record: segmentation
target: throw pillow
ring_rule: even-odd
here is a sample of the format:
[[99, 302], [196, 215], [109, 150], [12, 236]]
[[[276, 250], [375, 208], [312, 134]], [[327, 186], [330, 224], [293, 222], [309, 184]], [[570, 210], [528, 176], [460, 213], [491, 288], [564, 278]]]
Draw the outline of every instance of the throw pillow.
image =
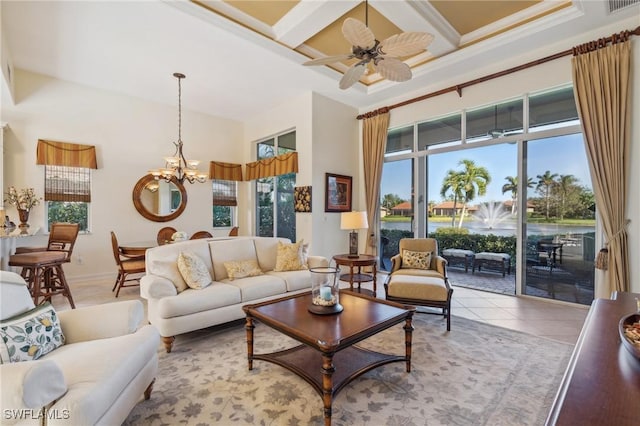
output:
[[263, 273], [255, 259], [249, 259], [251, 260], [237, 261], [232, 261], [224, 262], [223, 264], [227, 272], [229, 279], [231, 280], [248, 277], [263, 275]]
[[183, 278], [189, 287], [193, 289], [203, 289], [212, 283], [212, 279], [206, 265], [202, 259], [194, 253], [186, 252], [180, 252], [177, 263], [180, 272]]
[[278, 241], [276, 263], [274, 270], [276, 272], [303, 270], [308, 269], [303, 256], [303, 240], [296, 243], [286, 244]]
[[405, 249], [402, 253], [402, 268], [425, 269], [430, 269], [432, 252], [420, 252], [407, 250]]
[[47, 302], [11, 319], [0, 322], [0, 336], [2, 340], [0, 344], [0, 363], [6, 363], [36, 360], [64, 344], [65, 338], [62, 332], [57, 315], [52, 305]]

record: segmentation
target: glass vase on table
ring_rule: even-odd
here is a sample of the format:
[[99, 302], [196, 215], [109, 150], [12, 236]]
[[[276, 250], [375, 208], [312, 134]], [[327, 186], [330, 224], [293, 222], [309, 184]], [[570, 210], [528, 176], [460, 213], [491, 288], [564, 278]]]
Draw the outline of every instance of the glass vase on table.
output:
[[310, 268], [312, 292], [312, 301], [308, 308], [310, 312], [321, 315], [336, 314], [342, 312], [343, 307], [339, 302], [339, 283], [338, 276], [339, 272], [338, 268], [329, 267]]

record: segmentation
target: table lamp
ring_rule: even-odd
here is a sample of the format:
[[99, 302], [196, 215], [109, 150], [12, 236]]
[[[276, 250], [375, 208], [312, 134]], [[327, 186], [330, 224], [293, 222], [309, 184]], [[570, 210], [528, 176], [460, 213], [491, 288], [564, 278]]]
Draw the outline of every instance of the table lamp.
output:
[[349, 253], [348, 257], [353, 258], [358, 258], [358, 234], [357, 229], [364, 229], [368, 228], [367, 212], [352, 211], [354, 212], [345, 212], [341, 214], [341, 230], [352, 230], [349, 234]]

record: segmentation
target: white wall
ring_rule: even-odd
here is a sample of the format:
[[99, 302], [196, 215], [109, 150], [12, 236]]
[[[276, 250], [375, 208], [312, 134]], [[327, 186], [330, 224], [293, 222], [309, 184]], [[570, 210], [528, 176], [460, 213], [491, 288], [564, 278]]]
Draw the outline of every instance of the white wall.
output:
[[[356, 211], [365, 209], [364, 204], [360, 205], [360, 200], [363, 189], [361, 184], [362, 180], [358, 172], [361, 159], [361, 151], [358, 131], [357, 110], [317, 94], [313, 98], [313, 145], [312, 149], [313, 157], [313, 213], [312, 217], [316, 251], [329, 258], [336, 254], [349, 253], [348, 232], [340, 229], [340, 213], [332, 212], [325, 212], [325, 199], [326, 173], [352, 176], [352, 210]], [[364, 252], [364, 245], [366, 238], [366, 231], [360, 231], [360, 252]]]
[[[324, 213], [325, 172], [354, 176], [354, 209], [358, 208], [356, 195], [359, 187], [358, 168], [358, 133], [357, 110], [319, 95], [310, 92], [300, 97], [287, 100], [278, 106], [262, 113], [245, 122], [244, 135], [246, 143], [245, 162], [255, 161], [255, 141], [292, 129], [296, 129], [296, 145], [299, 156], [299, 172], [296, 178], [296, 186], [312, 186], [312, 213], [296, 213], [296, 228], [297, 240], [303, 239], [311, 244], [310, 249], [312, 254], [329, 257], [349, 250], [346, 232], [340, 230], [340, 215], [336, 213]], [[251, 211], [247, 211], [244, 223], [254, 229], [255, 221]]]
[[[572, 84], [571, 55], [493, 80], [465, 88], [460, 98], [456, 92], [450, 93], [392, 110], [390, 116], [390, 127], [396, 127], [457, 111], [464, 108], [475, 107], [514, 97], [520, 96], [524, 93], [543, 90], [566, 84]], [[631, 276], [631, 291], [640, 293], [640, 265], [637, 260], [640, 259], [640, 224], [638, 219], [640, 207], [640, 125], [637, 119], [640, 113], [640, 91], [638, 87], [640, 80], [640, 40], [636, 36], [632, 41], [632, 103], [630, 173], [630, 185], [628, 189], [628, 196], [627, 218], [632, 219], [628, 228]], [[511, 55], [504, 62], [481, 65], [455, 80], [440, 81], [438, 85], [413, 95], [417, 96], [467, 81], [562, 51], [576, 45], [637, 25], [637, 19], [629, 22], [595, 30], [590, 33], [577, 35], [571, 39], [563, 40], [552, 46], [533, 52], [526, 52], [520, 55]], [[400, 100], [389, 100], [388, 102], [363, 109], [361, 113], [372, 110], [384, 105], [391, 105]], [[412, 98], [408, 96], [401, 100]]]
[[[4, 183], [19, 188], [31, 186], [42, 196], [44, 181], [44, 167], [35, 165], [37, 139], [45, 139], [95, 145], [97, 149], [98, 169], [92, 172], [92, 199], [90, 215], [90, 233], [78, 236], [72, 264], [65, 266], [65, 272], [71, 281], [101, 275], [115, 275], [115, 265], [111, 249], [109, 231], [114, 230], [120, 242], [155, 241], [157, 231], [165, 225], [190, 233], [200, 230], [212, 230], [211, 183], [187, 184], [188, 202], [184, 212], [177, 220], [161, 223], [148, 221], [136, 211], [132, 202], [132, 190], [137, 181], [150, 169], [162, 166], [162, 157], [174, 154], [173, 142], [177, 139], [177, 105], [164, 105], [73, 84], [16, 69], [16, 104], [12, 105], [3, 88], [2, 97], [2, 119], [10, 125], [4, 136], [5, 159], [4, 166]], [[208, 116], [183, 110], [182, 128], [185, 156], [203, 161], [200, 169], [208, 171], [208, 161], [215, 160], [239, 163], [243, 161], [242, 152], [236, 148], [242, 144], [242, 125], [238, 122]], [[33, 209], [29, 224], [44, 228], [44, 204]], [[19, 240], [18, 245], [46, 245], [47, 235]], [[6, 206], [7, 212], [15, 222], [17, 213], [12, 206]]]

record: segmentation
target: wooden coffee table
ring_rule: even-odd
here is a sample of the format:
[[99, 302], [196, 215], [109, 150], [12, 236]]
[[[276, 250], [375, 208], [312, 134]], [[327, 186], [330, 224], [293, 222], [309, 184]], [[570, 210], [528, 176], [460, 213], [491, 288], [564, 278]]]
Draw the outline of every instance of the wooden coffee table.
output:
[[[309, 292], [257, 304], [245, 305], [248, 365], [249, 370], [253, 370], [253, 360], [268, 361], [279, 365], [289, 370], [305, 380], [319, 393], [323, 400], [325, 425], [331, 425], [332, 400], [348, 383], [370, 370], [391, 362], [402, 361], [406, 362], [406, 371], [410, 372], [411, 367], [412, 319], [415, 308], [383, 300], [346, 292], [340, 292], [340, 303], [344, 308], [342, 313], [331, 315], [319, 315], [310, 313], [307, 308], [311, 301], [311, 293]], [[355, 346], [359, 342], [395, 325], [404, 322], [405, 335], [405, 355], [384, 354]], [[254, 320], [256, 320], [298, 341], [302, 344], [293, 348], [265, 354], [254, 354]]]

